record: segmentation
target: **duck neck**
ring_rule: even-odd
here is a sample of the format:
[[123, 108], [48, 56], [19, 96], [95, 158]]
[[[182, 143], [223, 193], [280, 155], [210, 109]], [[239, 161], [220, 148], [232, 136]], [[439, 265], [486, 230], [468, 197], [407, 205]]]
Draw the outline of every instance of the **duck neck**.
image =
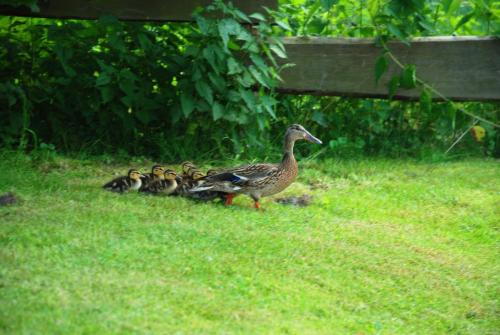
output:
[[293, 152], [295, 140], [292, 139], [288, 136], [285, 137], [284, 150], [284, 155], [281, 164], [283, 166], [288, 166], [288, 167], [297, 165]]

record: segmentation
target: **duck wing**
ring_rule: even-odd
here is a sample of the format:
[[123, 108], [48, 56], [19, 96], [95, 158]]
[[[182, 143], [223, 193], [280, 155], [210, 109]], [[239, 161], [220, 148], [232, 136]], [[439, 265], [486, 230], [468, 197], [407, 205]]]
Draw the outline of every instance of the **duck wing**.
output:
[[270, 178], [279, 172], [279, 166], [274, 164], [253, 164], [230, 169], [227, 169], [215, 174], [207, 175], [206, 177], [200, 178], [200, 185], [190, 190], [190, 192], [197, 192], [209, 190], [218, 191], [228, 193], [232, 193], [240, 191], [246, 187], [251, 187], [265, 183], [268, 178]]
[[[235, 175], [249, 179], [259, 179], [265, 177], [274, 173], [278, 170], [278, 164], [268, 164], [265, 163], [261, 164], [254, 164], [246, 165], [228, 169], [212, 170], [213, 172], [208, 175], [205, 179], [210, 180], [224, 180], [230, 176], [227, 174]], [[233, 177], [229, 179], [234, 179]]]

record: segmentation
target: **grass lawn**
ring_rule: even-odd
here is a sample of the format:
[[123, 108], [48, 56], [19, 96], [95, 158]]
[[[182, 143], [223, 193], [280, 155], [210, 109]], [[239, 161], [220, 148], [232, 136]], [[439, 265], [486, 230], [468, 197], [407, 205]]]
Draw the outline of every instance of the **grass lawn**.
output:
[[[253, 209], [251, 200], [243, 196], [236, 198], [234, 207], [225, 207], [218, 203], [197, 203], [177, 197], [157, 197], [134, 194], [116, 195], [99, 188], [116, 172], [125, 172], [128, 166], [57, 157], [53, 161], [33, 160], [24, 155], [0, 151], [0, 194], [12, 190], [22, 199], [20, 203], [0, 208], [0, 333], [5, 334], [282, 334], [499, 334], [499, 276], [500, 166], [498, 161], [477, 159], [440, 163], [388, 160], [331, 161], [302, 163], [297, 182], [279, 196], [309, 194], [315, 198], [309, 207], [295, 207], [274, 203], [271, 197], [262, 200], [263, 212]], [[146, 168], [149, 162], [135, 162], [135, 166]]]

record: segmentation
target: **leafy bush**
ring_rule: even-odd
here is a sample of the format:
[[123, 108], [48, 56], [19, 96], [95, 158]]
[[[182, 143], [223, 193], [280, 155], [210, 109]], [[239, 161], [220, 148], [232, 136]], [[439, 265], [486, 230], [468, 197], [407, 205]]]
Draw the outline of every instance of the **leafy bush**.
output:
[[[378, 37], [381, 42], [391, 36], [405, 40], [409, 36], [458, 32], [479, 34], [498, 31], [494, 8], [486, 2], [459, 5], [454, 1], [441, 5], [436, 2], [391, 0], [384, 6], [377, 1], [282, 1], [280, 12], [265, 16], [258, 13], [247, 16], [229, 4], [217, 0], [203, 12], [195, 12], [195, 24], [122, 22], [112, 17], [102, 17], [96, 21], [33, 19], [0, 17], [0, 69], [3, 80], [0, 85], [0, 145], [31, 149], [48, 142], [63, 151], [83, 151], [91, 153], [127, 153], [158, 157], [167, 160], [232, 157], [262, 157], [279, 154], [284, 129], [291, 123], [303, 123], [328, 144], [320, 153], [343, 155], [377, 154], [394, 155], [416, 155], [437, 149], [443, 151], [459, 134], [470, 126], [471, 120], [450, 104], [431, 102], [424, 89], [420, 103], [362, 99], [277, 95], [272, 91], [280, 77], [275, 57], [283, 58], [287, 55], [278, 36], [308, 34]], [[466, 137], [465, 149], [488, 154], [499, 153], [498, 134], [493, 127], [480, 123], [486, 130], [486, 136], [478, 147], [471, 136]], [[496, 122], [499, 118], [498, 104], [467, 103], [457, 105]], [[397, 84], [402, 88], [416, 86], [415, 69], [410, 66], [403, 70]], [[385, 58], [381, 57], [375, 73], [384, 73]], [[17, 4], [31, 6], [36, 2], [23, 0]], [[299, 151], [308, 154], [309, 146], [298, 146]], [[257, 24], [251, 28], [250, 20]]]
[[[247, 131], [256, 133], [263, 130], [275, 116], [274, 110], [276, 102], [272, 90], [279, 76], [274, 54], [284, 58], [284, 47], [264, 16], [258, 13], [248, 16], [230, 5], [217, 0], [205, 11], [195, 13], [196, 25], [180, 24], [123, 23], [112, 17], [101, 17], [97, 22], [85, 21], [12, 18], [1, 18], [2, 30], [0, 36], [3, 60], [0, 66], [6, 80], [0, 87], [0, 102], [9, 108], [2, 109], [2, 140], [4, 144], [26, 146], [31, 137], [30, 146], [36, 146], [38, 137], [53, 143], [65, 150], [89, 150], [98, 152], [111, 150], [115, 147], [123, 148], [133, 153], [178, 157], [194, 151], [212, 151], [214, 147], [218, 154], [242, 149], [239, 139]], [[215, 19], [204, 16], [213, 12], [222, 12], [222, 17]], [[252, 19], [259, 23], [251, 30], [249, 25]], [[225, 141], [230, 135], [231, 141]]]

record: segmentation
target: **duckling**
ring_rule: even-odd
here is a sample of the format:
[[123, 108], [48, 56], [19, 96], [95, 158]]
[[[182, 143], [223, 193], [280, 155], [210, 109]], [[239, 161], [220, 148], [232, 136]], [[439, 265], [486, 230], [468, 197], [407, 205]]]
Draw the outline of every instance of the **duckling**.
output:
[[181, 196], [188, 197], [194, 199], [206, 201], [212, 200], [222, 196], [222, 192], [205, 191], [207, 192], [198, 192], [194, 193], [189, 191], [201, 185], [199, 180], [206, 176], [191, 162], [184, 162], [182, 165], [183, 173], [182, 177], [182, 181], [177, 188], [176, 193]]
[[158, 179], [152, 182], [148, 187], [147, 192], [157, 194], [169, 195], [175, 192], [178, 186], [177, 181], [177, 174], [174, 170], [166, 169], [164, 173], [164, 179]]
[[183, 172], [181, 177], [184, 179], [192, 179], [192, 174], [195, 172], [199, 172], [199, 170], [192, 162], [188, 161], [181, 163], [182, 171]]
[[142, 180], [142, 185], [139, 190], [139, 191], [143, 192], [147, 192], [149, 187], [152, 183], [157, 181], [164, 180], [164, 175], [165, 169], [163, 166], [159, 165], [154, 165], [151, 171], [153, 172], [143, 175]]
[[139, 170], [133, 169], [129, 169], [127, 176], [123, 176], [116, 178], [109, 182], [104, 185], [103, 188], [110, 191], [117, 192], [121, 193], [129, 191], [136, 191], [140, 189], [142, 185], [142, 178], [145, 176], [138, 171]]

